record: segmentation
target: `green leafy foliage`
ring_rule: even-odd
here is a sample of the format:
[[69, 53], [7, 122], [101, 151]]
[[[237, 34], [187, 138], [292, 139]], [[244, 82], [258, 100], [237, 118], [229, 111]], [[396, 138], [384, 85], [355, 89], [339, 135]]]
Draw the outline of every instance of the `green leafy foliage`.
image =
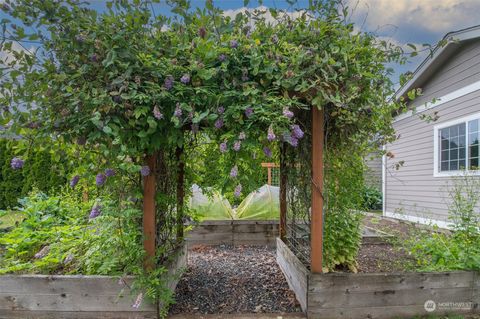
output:
[[327, 153], [327, 158], [326, 179], [325, 183], [326, 191], [326, 206], [324, 238], [324, 267], [326, 272], [333, 271], [339, 268], [345, 268], [356, 273], [357, 269], [356, 258], [360, 247], [361, 239], [361, 223], [362, 215], [357, 211], [362, 207], [363, 199], [362, 197], [364, 164], [363, 157], [353, 154], [347, 150], [340, 151], [337, 149]]
[[365, 184], [362, 190], [363, 192], [363, 209], [369, 211], [382, 209], [382, 193], [377, 187], [366, 185]]
[[[0, 273], [39, 273], [50, 274], [54, 273], [75, 274], [119, 275], [131, 273], [138, 268], [143, 257], [141, 246], [141, 230], [138, 226], [138, 222], [141, 218], [141, 211], [128, 206], [121, 210], [114, 201], [106, 200], [102, 201], [102, 215], [92, 220], [88, 218], [93, 202], [80, 200], [78, 194], [66, 193], [55, 196], [48, 196], [35, 190], [27, 197], [20, 200], [19, 214], [24, 219], [18, 225], [0, 237], [0, 246], [4, 250], [0, 259]], [[42, 250], [46, 253], [41, 257], [37, 256]]]
[[66, 183], [67, 179], [66, 177], [71, 169], [70, 163], [67, 156], [59, 158], [48, 149], [37, 147], [32, 147], [28, 150], [20, 153], [23, 160], [25, 160], [25, 166], [20, 170], [13, 170], [11, 167], [11, 159], [19, 155], [19, 147], [26, 142], [10, 140], [0, 139], [0, 209], [13, 208], [18, 204], [18, 199], [28, 194], [34, 187], [45, 193], [49, 193], [57, 191]]
[[450, 218], [453, 224], [452, 232], [440, 231], [433, 232], [419, 231], [414, 238], [404, 243], [417, 261], [417, 267], [421, 270], [437, 271], [454, 270], [480, 270], [480, 218], [476, 209], [480, 199], [480, 182], [474, 177], [468, 175], [456, 180], [449, 186], [450, 200], [449, 210]]
[[[180, 164], [198, 160], [194, 149], [206, 140], [212, 143], [211, 148], [205, 147], [198, 163], [188, 166], [185, 183], [186, 189], [193, 181], [226, 191], [226, 196], [238, 195], [239, 186], [243, 184], [242, 194], [257, 188], [260, 155], [266, 146], [274, 152], [279, 141], [294, 148], [298, 140], [293, 133], [294, 128], [305, 130], [298, 118], [309, 114], [313, 107], [323, 110], [328, 121], [327, 148], [330, 153], [327, 179], [329, 203], [326, 220], [325, 267], [332, 269], [343, 264], [354, 270], [354, 259], [359, 243], [359, 217], [352, 212], [360, 201], [361, 180], [356, 162], [366, 150], [365, 141], [374, 140], [383, 143], [393, 139], [392, 116], [401, 106], [387, 101], [394, 92], [387, 63], [404, 61], [401, 49], [378, 40], [373, 34], [356, 32], [338, 1], [313, 1], [294, 17], [282, 10], [270, 10], [274, 23], [269, 22], [260, 10], [239, 14], [234, 18], [226, 16], [209, 1], [203, 10], [191, 10], [189, 1], [168, 1], [172, 15], [153, 14], [149, 1], [110, 1], [103, 12], [94, 11], [82, 2], [53, 0], [36, 1], [18, 0], [2, 8], [15, 24], [6, 19], [1, 22], [6, 40], [0, 43], [4, 56], [15, 56], [0, 71], [0, 105], [5, 106], [0, 112], [0, 125], [10, 124], [10, 131], [32, 139], [44, 141], [60, 140], [71, 145], [77, 143], [85, 150], [94, 152], [85, 165], [78, 165], [76, 173], [82, 176], [82, 189], [87, 195], [108, 200], [104, 209], [109, 213], [93, 222], [60, 220], [57, 226], [59, 236], [73, 243], [83, 239], [68, 234], [67, 227], [84, 227], [87, 238], [101, 238], [79, 246], [85, 259], [78, 266], [85, 272], [112, 273], [122, 271], [122, 261], [130, 261], [138, 268], [142, 264], [133, 253], [134, 224], [123, 225], [117, 213], [129, 209], [122, 206], [128, 197], [141, 198], [141, 185], [137, 176], [147, 156], [158, 154], [158, 169], [150, 172], [156, 179], [157, 227], [160, 231], [158, 253], [159, 266], [171, 250], [170, 243], [175, 240], [174, 227], [181, 227], [182, 215], [171, 215], [184, 203], [177, 203]], [[45, 265], [22, 259], [20, 264], [27, 269], [55, 270], [66, 248], [55, 247], [53, 234], [39, 232], [39, 238], [25, 252], [26, 257], [48, 240], [53, 247]], [[111, 188], [91, 188], [94, 173], [101, 173], [105, 167], [113, 167], [123, 174], [116, 182], [115, 198], [103, 198]], [[152, 273], [142, 273], [150, 295], [161, 296], [157, 283], [160, 267]], [[20, 50], [12, 44], [28, 39], [40, 42], [36, 51]], [[130, 229], [125, 243], [117, 242], [117, 229]], [[111, 254], [111, 248], [121, 247], [120, 259]], [[229, 171], [237, 164], [239, 171], [237, 177], [230, 177]], [[38, 166], [48, 165], [47, 159], [39, 157]], [[221, 143], [226, 143], [226, 150], [218, 154]], [[196, 173], [208, 175], [203, 179], [197, 178]], [[107, 232], [115, 236], [102, 238]]]

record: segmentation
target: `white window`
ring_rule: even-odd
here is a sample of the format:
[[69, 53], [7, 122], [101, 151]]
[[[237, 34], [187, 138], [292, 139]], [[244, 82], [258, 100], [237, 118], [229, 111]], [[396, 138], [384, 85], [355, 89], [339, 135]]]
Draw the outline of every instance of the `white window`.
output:
[[434, 176], [452, 176], [465, 174], [480, 175], [480, 158], [479, 154], [480, 126], [480, 114], [477, 114], [461, 119], [437, 125], [434, 129], [434, 152]]

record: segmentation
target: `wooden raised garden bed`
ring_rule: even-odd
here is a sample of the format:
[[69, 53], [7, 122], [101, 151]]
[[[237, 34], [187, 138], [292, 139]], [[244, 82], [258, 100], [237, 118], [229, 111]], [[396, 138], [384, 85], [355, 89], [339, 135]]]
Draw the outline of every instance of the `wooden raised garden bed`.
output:
[[320, 318], [324, 319], [335, 318], [410, 318], [415, 316], [440, 315], [451, 313], [461, 313], [468, 314], [479, 313], [480, 295], [480, 273], [473, 271], [433, 272], [371, 273], [346, 273], [314, 274], [309, 271], [292, 252], [282, 240], [277, 239], [277, 261], [297, 299], [309, 318]]
[[274, 247], [276, 243], [276, 239], [279, 233], [279, 228], [278, 221], [272, 220], [219, 220], [217, 221], [205, 221], [195, 226], [187, 235], [186, 239], [188, 246], [197, 245], [219, 245], [223, 244], [228, 245], [255, 245], [270, 246]]
[[[117, 277], [105, 276], [59, 275], [2, 275], [0, 279], [0, 318], [43, 318], [47, 319], [66, 318], [82, 319], [87, 318], [134, 318], [138, 319], [145, 318], [157, 318], [157, 306], [144, 301], [138, 309], [132, 308], [137, 296], [130, 290], [129, 285], [132, 281], [133, 277], [128, 277], [121, 280]], [[171, 264], [167, 277], [169, 281], [169, 288], [175, 289], [178, 281], [180, 272], [186, 267], [187, 250], [185, 244], [179, 251], [175, 261]]]

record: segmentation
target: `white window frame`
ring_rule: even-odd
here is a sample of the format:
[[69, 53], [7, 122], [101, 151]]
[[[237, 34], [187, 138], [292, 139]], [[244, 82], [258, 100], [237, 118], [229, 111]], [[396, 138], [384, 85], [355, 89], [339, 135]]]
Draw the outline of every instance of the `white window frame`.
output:
[[[480, 112], [471, 115], [450, 121], [436, 125], [434, 127], [434, 169], [433, 173], [434, 177], [464, 176], [466, 175], [473, 176], [480, 176], [480, 170], [468, 170], [469, 162], [469, 146], [468, 142], [469, 135], [468, 126], [468, 122], [474, 120], [480, 120]], [[467, 169], [463, 170], [449, 171], [439, 171], [439, 130], [448, 127], [456, 125], [462, 123], [466, 123], [466, 129], [465, 133], [466, 139], [466, 148], [465, 152], [466, 160], [466, 165]]]

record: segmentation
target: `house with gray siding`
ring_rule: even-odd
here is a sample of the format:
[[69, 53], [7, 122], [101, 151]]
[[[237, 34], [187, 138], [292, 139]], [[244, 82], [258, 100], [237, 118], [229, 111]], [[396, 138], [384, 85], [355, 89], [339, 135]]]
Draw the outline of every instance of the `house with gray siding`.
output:
[[398, 138], [391, 144], [384, 146], [387, 154], [383, 157], [381, 166], [383, 199], [383, 215], [425, 224], [435, 224], [441, 227], [449, 227], [448, 210], [450, 199], [448, 185], [452, 185], [452, 180], [464, 175], [480, 178], [479, 148], [480, 132], [480, 26], [470, 28], [450, 33], [445, 36], [446, 44], [437, 48], [430, 56], [426, 58], [413, 74], [410, 80], [397, 91], [395, 98], [407, 97], [407, 93], [413, 89], [421, 89], [422, 95], [409, 102], [409, 111], [396, 117], [393, 124]]

